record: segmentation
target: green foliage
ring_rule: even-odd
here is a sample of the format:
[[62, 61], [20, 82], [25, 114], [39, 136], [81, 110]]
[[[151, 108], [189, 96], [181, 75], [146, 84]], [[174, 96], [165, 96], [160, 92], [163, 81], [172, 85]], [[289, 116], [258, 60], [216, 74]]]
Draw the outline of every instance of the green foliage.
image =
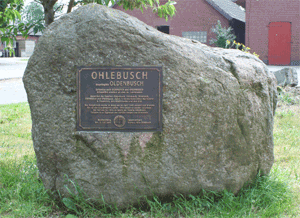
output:
[[93, 203], [85, 194], [78, 184], [70, 179], [69, 179], [67, 175], [64, 175], [66, 184], [64, 187], [68, 191], [69, 195], [69, 197], [62, 197], [59, 193], [59, 195], [64, 206], [69, 213], [72, 213], [77, 215], [81, 217], [85, 217], [93, 215], [106, 214], [110, 213], [115, 214], [121, 212], [117, 209], [110, 206], [106, 204], [103, 198], [103, 195], [101, 201], [103, 202], [104, 206], [97, 206], [99, 205]]
[[25, 155], [21, 158], [19, 158], [12, 156], [4, 158], [0, 156], [0, 216], [11, 211], [19, 217], [28, 217], [28, 212], [32, 216], [37, 216], [42, 217], [46, 215], [51, 209], [46, 206], [51, 204], [51, 200], [48, 195], [44, 188], [42, 183], [38, 177], [38, 170], [36, 166], [36, 161], [34, 155]]
[[51, 207], [55, 204], [54, 203], [46, 192], [42, 183], [39, 177], [38, 169], [36, 165], [36, 158], [33, 150], [31, 136], [31, 125], [30, 112], [28, 103], [21, 103], [17, 104], [0, 105], [0, 187], [0, 217], [44, 217], [52, 211]]
[[160, 6], [158, 1], [155, 2], [157, 5], [153, 7], [153, 12], [158, 14], [157, 15], [161, 18], [164, 17], [167, 22], [168, 20], [168, 18], [174, 16], [176, 11], [176, 9], [174, 5], [177, 3], [173, 1], [170, 1], [170, 0], [164, 5], [162, 5]]
[[236, 197], [232, 192], [225, 191], [221, 192], [205, 191], [203, 190], [201, 194], [197, 196], [189, 195], [187, 198], [181, 195], [175, 196], [170, 203], [163, 203], [156, 197], [147, 201], [151, 210], [151, 217], [157, 214], [167, 214], [171, 217], [197, 217], [201, 215], [205, 217], [277, 217], [284, 213], [289, 211], [292, 207], [293, 195], [283, 171], [275, 169], [269, 177], [258, 175], [252, 185], [249, 186], [242, 189]]
[[278, 100], [282, 103], [289, 105], [293, 105], [298, 103], [294, 96], [292, 96], [292, 94], [284, 92], [280, 92], [278, 95]]
[[[176, 10], [174, 5], [177, 3], [175, 1], [171, 1], [169, 0], [166, 4], [162, 5], [161, 6], [159, 0], [119, 0], [121, 1], [117, 1], [118, 6], [124, 6], [122, 7], [126, 10], [132, 10], [136, 8], [141, 10], [143, 12], [144, 8], [152, 8], [153, 12], [158, 14], [158, 16], [167, 20], [171, 17], [175, 15]], [[82, 5], [90, 3], [95, 3], [108, 6], [111, 5], [115, 4], [117, 2], [114, 0], [81, 0], [74, 3], [74, 6], [78, 4]]]
[[0, 27], [2, 28], [10, 24], [11, 21], [14, 21], [21, 18], [20, 13], [19, 13], [24, 4], [23, 0], [4, 0], [0, 1]]
[[[21, 104], [0, 105], [0, 138], [4, 140], [2, 141], [6, 143], [22, 144], [31, 142], [31, 137], [30, 126], [31, 122], [30, 117], [28, 103], [23, 103]], [[1, 144], [1, 139], [0, 142]]]
[[[212, 28], [211, 31], [216, 34], [217, 39], [212, 39], [210, 40], [210, 44], [214, 44], [218, 47], [225, 48], [232, 48], [239, 49], [242, 45], [241, 51], [248, 53], [249, 53], [250, 48], [241, 43], [235, 41], [236, 36], [233, 34], [232, 33], [232, 28], [230, 27], [226, 29], [225, 27], [223, 28], [220, 21], [218, 19], [218, 22], [215, 27]], [[259, 58], [259, 54], [258, 56], [255, 52], [252, 54]]]
[[44, 13], [43, 9], [41, 5], [35, 2], [31, 3], [24, 8], [24, 0], [5, 0], [0, 3], [1, 7], [0, 14], [0, 38], [1, 42], [6, 42], [7, 47], [4, 50], [8, 49], [10, 52], [10, 54], [14, 53], [13, 45], [13, 41], [16, 40], [16, 35], [20, 34], [27, 39], [29, 33], [32, 29], [34, 34], [39, 31], [43, 31], [44, 27]]
[[283, 119], [281, 118], [285, 118], [289, 117], [290, 118], [294, 116], [295, 115], [293, 111], [289, 110], [283, 110], [281, 111], [276, 111], [276, 115], [277, 117]]
[[6, 47], [10, 52], [11, 55], [14, 52], [12, 47], [11, 46], [13, 43], [13, 41], [18, 32], [22, 32], [22, 27], [23, 26], [19, 27], [14, 24], [19, 21], [21, 18], [20, 11], [23, 6], [24, 2], [23, 0], [2, 0], [4, 1], [0, 1], [0, 41], [2, 42], [6, 42], [7, 47]]
[[278, 103], [277, 106], [279, 107], [284, 106], [299, 105], [300, 101], [298, 96], [297, 98], [297, 94], [292, 92], [293, 88], [289, 87], [290, 86], [285, 87], [277, 86], [278, 99]]
[[22, 11], [22, 21], [25, 25], [29, 26], [33, 26], [33, 33], [35, 34], [40, 31], [41, 33], [45, 29], [44, 12], [42, 5], [36, 2], [30, 2]]
[[[222, 192], [207, 191], [203, 190], [200, 194], [196, 196], [190, 195], [186, 196], [180, 195], [175, 195], [168, 200], [163, 201], [155, 195], [151, 199], [145, 198], [146, 202], [139, 205], [140, 209], [137, 213], [147, 217], [193, 217], [203, 215], [206, 217], [277, 217], [293, 209], [293, 194], [290, 188], [288, 180], [284, 170], [275, 167], [270, 176], [257, 176], [252, 184], [242, 189], [237, 196], [232, 193], [225, 190]], [[71, 197], [61, 199], [69, 212], [81, 217], [87, 216], [92, 214], [111, 215], [116, 215], [122, 213], [117, 209], [106, 205], [103, 207], [98, 207], [85, 199], [82, 191], [78, 185], [69, 179], [68, 180], [72, 187], [73, 192], [65, 185]], [[124, 215], [129, 212], [127, 211]]]
[[217, 26], [212, 27], [211, 31], [216, 34], [216, 39], [212, 39], [210, 40], [210, 44], [214, 44], [218, 47], [226, 48], [226, 42], [227, 40], [232, 41], [237, 37], [233, 34], [232, 33], [232, 28], [230, 27], [226, 29], [225, 27], [223, 28], [219, 19], [216, 25]]
[[13, 122], [22, 118], [22, 114], [24, 113], [28, 113], [28, 105], [11, 104], [8, 106], [4, 105], [0, 105], [0, 124], [8, 123]]
[[[78, 214], [82, 204], [83, 203], [85, 207], [86, 205], [89, 206], [89, 204], [85, 204], [86, 200], [84, 199], [84, 195], [80, 187], [75, 183], [71, 180], [69, 179], [67, 175], [65, 175], [66, 180], [67, 178], [67, 183], [72, 184], [72, 189], [76, 190], [74, 194], [68, 186], [69, 185], [65, 185], [65, 187], [70, 195], [70, 197], [68, 198], [66, 197], [62, 198], [62, 201], [65, 206], [70, 212], [74, 212]], [[76, 208], [79, 207], [78, 209]]]
[[[45, 0], [40, 0], [40, 5], [36, 2], [31, 3], [23, 9], [24, 4], [24, 0], [4, 0], [0, 2], [0, 39], [2, 42], [6, 42], [7, 48], [11, 53], [15, 52], [11, 46], [16, 38], [17, 34], [21, 33], [23, 37], [28, 38], [29, 33], [32, 29], [34, 34], [38, 32], [43, 32], [45, 26], [45, 22], [44, 20], [46, 13], [55, 13], [62, 10], [62, 5], [57, 5], [56, 3], [53, 7], [53, 1]], [[128, 9], [133, 10], [134, 8], [138, 8], [143, 12], [144, 8], [151, 7], [154, 13], [157, 13], [159, 17], [163, 17], [167, 20], [174, 15], [176, 11], [175, 6], [176, 2], [169, 0], [165, 5], [160, 5], [159, 0], [122, 0], [118, 1], [118, 5], [122, 5], [124, 9]], [[75, 1], [71, 8], [74, 6], [84, 5], [90, 3], [95, 3], [108, 6], [115, 4], [117, 2], [114, 0], [81, 0]], [[47, 12], [45, 12], [41, 5], [48, 8]], [[20, 14], [22, 10], [22, 20]], [[48, 26], [51, 23], [47, 23]]]

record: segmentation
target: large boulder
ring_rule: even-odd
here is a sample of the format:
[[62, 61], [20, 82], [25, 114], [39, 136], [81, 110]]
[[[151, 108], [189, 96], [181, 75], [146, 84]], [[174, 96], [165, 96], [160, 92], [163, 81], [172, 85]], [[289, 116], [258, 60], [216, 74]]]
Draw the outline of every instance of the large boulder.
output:
[[[254, 56], [237, 50], [212, 48], [196, 41], [162, 33], [123, 12], [99, 5], [88, 4], [62, 17], [50, 25], [39, 40], [29, 61], [23, 78], [32, 115], [32, 135], [40, 176], [47, 190], [59, 191], [65, 197], [69, 193], [63, 185], [68, 185], [65, 175], [72, 181], [76, 181], [88, 197], [95, 200], [103, 198], [107, 204], [116, 205], [121, 208], [136, 203], [144, 196], [167, 196], [180, 193], [184, 195], [200, 193], [201, 189], [219, 191], [226, 189], [235, 193], [255, 178], [259, 171], [264, 175], [269, 173], [273, 163], [273, 119], [277, 98], [275, 77], [268, 70], [265, 64]], [[76, 75], [79, 66], [163, 66], [163, 132], [82, 132], [76, 131], [77, 90]]]

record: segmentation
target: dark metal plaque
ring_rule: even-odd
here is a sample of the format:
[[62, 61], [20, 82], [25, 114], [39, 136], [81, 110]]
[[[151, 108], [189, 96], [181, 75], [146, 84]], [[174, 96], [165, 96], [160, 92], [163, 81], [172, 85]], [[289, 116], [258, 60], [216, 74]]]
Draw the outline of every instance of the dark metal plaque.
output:
[[77, 131], [162, 131], [162, 67], [153, 66], [131, 67], [79, 67], [77, 75]]

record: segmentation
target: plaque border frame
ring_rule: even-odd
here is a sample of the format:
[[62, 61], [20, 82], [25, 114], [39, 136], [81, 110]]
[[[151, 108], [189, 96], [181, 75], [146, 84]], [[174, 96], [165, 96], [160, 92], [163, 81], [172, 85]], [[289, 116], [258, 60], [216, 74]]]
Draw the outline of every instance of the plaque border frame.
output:
[[[152, 66], [146, 65], [148, 66], [78, 66], [77, 69], [76, 76], [77, 92], [76, 96], [77, 98], [76, 119], [77, 117], [76, 124], [76, 131], [78, 132], [82, 131], [86, 132], [90, 131], [91, 132], [143, 132], [154, 132], [158, 131], [161, 132], [162, 130], [162, 114], [163, 92], [163, 67], [161, 66]], [[159, 77], [158, 82], [159, 82], [158, 87], [158, 127], [156, 128], [149, 128], [136, 129], [134, 128], [130, 129], [120, 128], [109, 128], [103, 127], [105, 128], [99, 127], [86, 127], [82, 126], [81, 122], [81, 105], [80, 98], [81, 100], [80, 75], [81, 71], [86, 70], [98, 70], [96, 69], [111, 70], [115, 70], [120, 69], [124, 70], [143, 69], [159, 71], [158, 72]]]

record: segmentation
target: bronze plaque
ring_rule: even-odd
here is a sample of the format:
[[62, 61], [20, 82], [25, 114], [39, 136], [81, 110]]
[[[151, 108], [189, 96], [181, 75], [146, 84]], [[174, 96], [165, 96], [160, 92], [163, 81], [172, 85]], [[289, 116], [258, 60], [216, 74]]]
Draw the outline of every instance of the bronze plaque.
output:
[[77, 75], [77, 131], [162, 131], [162, 67], [145, 66], [139, 67], [125, 67], [79, 67]]

